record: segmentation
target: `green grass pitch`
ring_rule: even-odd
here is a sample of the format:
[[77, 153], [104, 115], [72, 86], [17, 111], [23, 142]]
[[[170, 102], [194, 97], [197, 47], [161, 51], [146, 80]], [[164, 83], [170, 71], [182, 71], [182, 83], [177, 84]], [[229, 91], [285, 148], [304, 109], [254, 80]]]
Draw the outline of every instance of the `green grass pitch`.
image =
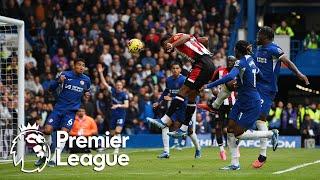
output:
[[[229, 159], [226, 161], [220, 161], [217, 148], [202, 148], [202, 159], [194, 159], [194, 149], [188, 148], [181, 151], [172, 150], [170, 159], [157, 159], [156, 157], [162, 150], [133, 149], [135, 150], [122, 150], [123, 153], [127, 153], [130, 158], [130, 162], [128, 166], [122, 167], [118, 166], [110, 167], [106, 166], [105, 170], [98, 172], [91, 169], [94, 167], [84, 167], [80, 166], [74, 167], [53, 167], [55, 168], [46, 167], [42, 172], [30, 174], [22, 173], [18, 167], [13, 167], [12, 163], [8, 164], [0, 164], [0, 180], [11, 179], [21, 179], [25, 180], [32, 179], [46, 180], [51, 179], [62, 179], [69, 180], [74, 179], [78, 180], [83, 179], [87, 180], [98, 179], [153, 179], [218, 179], [320, 179], [320, 163], [308, 166], [292, 171], [277, 175], [271, 173], [283, 170], [305, 163], [313, 162], [320, 159], [320, 149], [278, 149], [275, 153], [268, 149], [268, 162], [260, 169], [253, 169], [251, 166], [252, 161], [257, 157], [260, 149], [246, 148], [242, 148], [240, 161], [241, 165], [241, 170], [237, 171], [222, 171], [218, 169], [230, 163]], [[27, 165], [30, 166], [33, 164], [28, 156]]]

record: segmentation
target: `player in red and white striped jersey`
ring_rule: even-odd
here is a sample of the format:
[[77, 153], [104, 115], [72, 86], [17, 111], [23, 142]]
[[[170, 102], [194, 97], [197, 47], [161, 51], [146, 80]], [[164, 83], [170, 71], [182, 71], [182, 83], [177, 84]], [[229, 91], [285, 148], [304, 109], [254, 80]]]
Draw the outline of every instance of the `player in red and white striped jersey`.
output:
[[152, 119], [148, 118], [149, 122], [154, 124], [163, 129], [167, 121], [169, 121], [173, 113], [178, 110], [183, 103], [186, 98], [188, 99], [187, 107], [185, 112], [186, 114], [185, 119], [178, 131], [167, 133], [171, 136], [176, 137], [186, 136], [189, 124], [196, 107], [195, 101], [200, 89], [207, 83], [211, 80], [211, 76], [215, 69], [212, 59], [212, 53], [201, 43], [207, 43], [208, 39], [207, 37], [201, 37], [197, 38], [192, 35], [181, 33], [173, 35], [167, 35], [161, 39], [161, 44], [167, 53], [175, 51], [184, 57], [188, 60], [192, 62], [193, 67], [183, 85], [173, 100], [170, 106], [164, 116], [160, 119]]

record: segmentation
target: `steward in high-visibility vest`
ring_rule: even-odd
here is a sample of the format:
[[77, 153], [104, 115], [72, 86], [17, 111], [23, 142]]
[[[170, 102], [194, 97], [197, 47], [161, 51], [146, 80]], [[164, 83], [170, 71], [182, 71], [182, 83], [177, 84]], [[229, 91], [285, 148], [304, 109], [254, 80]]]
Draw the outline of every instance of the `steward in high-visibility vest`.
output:
[[295, 36], [294, 35], [294, 33], [291, 28], [292, 27], [287, 26], [287, 23], [284, 21], [282, 21], [281, 24], [282, 25], [278, 27], [275, 32], [277, 35], [287, 35], [291, 37]]
[[316, 106], [315, 104], [311, 104], [311, 106], [307, 107], [305, 113], [306, 115], [307, 113], [310, 117], [310, 118], [314, 120], [314, 122], [318, 123], [319, 125], [320, 121], [319, 119], [320, 117], [319, 115], [320, 111], [318, 114], [317, 111]]

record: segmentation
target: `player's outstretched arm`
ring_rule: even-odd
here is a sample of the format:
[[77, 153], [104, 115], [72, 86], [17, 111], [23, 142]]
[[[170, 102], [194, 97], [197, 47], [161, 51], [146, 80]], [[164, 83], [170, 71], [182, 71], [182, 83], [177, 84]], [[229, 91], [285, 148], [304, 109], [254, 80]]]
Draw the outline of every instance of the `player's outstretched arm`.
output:
[[221, 84], [224, 84], [234, 79], [239, 73], [240, 72], [238, 68], [236, 67], [234, 67], [230, 72], [230, 73], [225, 76], [224, 77], [213, 82], [206, 85], [205, 86], [204, 88], [210, 88], [210, 89], [217, 86]]
[[172, 48], [174, 48], [183, 44], [190, 40], [190, 35], [184, 34], [182, 35], [181, 35], [179, 39], [176, 41], [172, 43], [167, 43], [170, 44], [172, 45]]
[[299, 71], [295, 64], [284, 55], [280, 58], [280, 62], [281, 61], [296, 75], [300, 80], [304, 81], [306, 85], [309, 85], [310, 84], [308, 78], [303, 74]]
[[101, 64], [98, 64], [97, 66], [97, 70], [99, 74], [101, 81], [105, 87], [106, 86], [109, 90], [110, 87], [108, 83], [107, 83], [103, 74], [104, 69]]
[[207, 37], [198, 37], [197, 40], [198, 41], [203, 44], [207, 45], [209, 41], [209, 38]]
[[59, 86], [62, 82], [63, 83], [66, 78], [64, 74], [63, 73], [62, 71], [57, 77], [56, 79], [50, 82], [49, 86], [49, 90], [52, 91], [56, 90]]

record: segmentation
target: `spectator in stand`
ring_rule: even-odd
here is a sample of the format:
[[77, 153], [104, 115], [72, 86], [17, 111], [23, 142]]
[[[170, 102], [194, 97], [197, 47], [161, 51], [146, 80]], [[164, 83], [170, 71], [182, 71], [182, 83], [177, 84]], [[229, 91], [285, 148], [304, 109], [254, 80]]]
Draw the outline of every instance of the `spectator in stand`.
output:
[[209, 133], [210, 131], [209, 124], [207, 120], [208, 120], [206, 116], [202, 113], [197, 112], [196, 117], [196, 133], [198, 134], [202, 134]]
[[[317, 107], [316, 103], [314, 103], [310, 104], [307, 108], [306, 107], [305, 114], [308, 114], [313, 121], [318, 124], [320, 124], [320, 112], [319, 112], [320, 110], [318, 110], [317, 111]], [[316, 112], [318, 111], [318, 113]]]
[[282, 20], [284, 21], [281, 21], [281, 25], [276, 29], [275, 33], [278, 35], [287, 35], [291, 37], [295, 36], [294, 35], [294, 33], [291, 28], [292, 27], [287, 26], [287, 25], [286, 21]]
[[156, 66], [156, 59], [152, 57], [152, 53], [151, 50], [147, 50], [146, 53], [146, 57], [144, 57], [141, 61], [142, 64], [145, 68], [147, 65], [148, 64], [153, 67]]
[[231, 24], [233, 24], [237, 14], [237, 8], [234, 3], [236, 3], [236, 1], [234, 0], [226, 0], [226, 3], [224, 9], [223, 16], [224, 14], [224, 19], [229, 20]]
[[289, 102], [287, 105], [287, 106], [283, 111], [281, 121], [281, 129], [283, 133], [292, 135], [297, 134], [299, 129], [298, 124], [297, 114], [298, 116], [296, 109], [294, 109], [292, 103]]
[[37, 62], [35, 58], [33, 57], [32, 56], [31, 50], [27, 50], [26, 53], [25, 57], [25, 61], [26, 67], [27, 65], [30, 69], [38, 67], [37, 66]]
[[53, 66], [54, 65], [58, 68], [62, 68], [60, 69], [65, 70], [67, 69], [69, 65], [68, 66], [68, 61], [64, 54], [64, 50], [61, 48], [60, 47], [57, 51], [57, 53], [52, 59]]
[[281, 125], [281, 117], [283, 110], [284, 105], [282, 101], [279, 101], [277, 107], [276, 106], [275, 110], [271, 109], [269, 115], [271, 117], [271, 121], [269, 123], [269, 128], [272, 129], [280, 129]]
[[310, 116], [311, 115], [306, 114], [304, 118], [304, 120], [301, 126], [302, 142], [302, 147], [304, 147], [304, 140], [307, 139], [311, 138], [315, 139], [318, 135], [319, 137], [319, 125], [316, 123], [314, 121]]
[[318, 49], [318, 48], [320, 44], [320, 36], [317, 34], [316, 33], [314, 30], [311, 30], [311, 32], [307, 34], [307, 35], [304, 40], [304, 48], [307, 49]]

